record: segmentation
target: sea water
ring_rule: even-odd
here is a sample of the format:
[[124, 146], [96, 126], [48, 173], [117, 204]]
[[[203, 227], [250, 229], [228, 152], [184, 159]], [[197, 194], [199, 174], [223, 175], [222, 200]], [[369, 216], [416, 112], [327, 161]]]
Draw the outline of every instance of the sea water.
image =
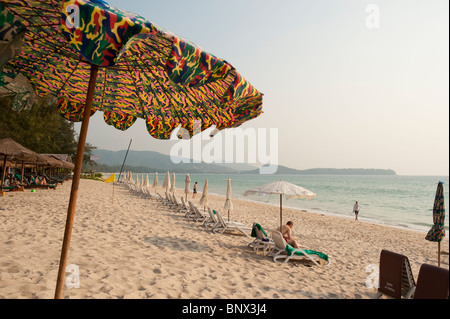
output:
[[[254, 196], [243, 196], [244, 191], [275, 181], [282, 180], [304, 187], [318, 195], [311, 200], [283, 198], [283, 207], [287, 207], [322, 214], [354, 219], [353, 206], [357, 200], [361, 207], [358, 220], [426, 232], [432, 227], [432, 214], [438, 181], [444, 181], [444, 195], [445, 207], [449, 208], [449, 176], [443, 176], [360, 175], [270, 175], [248, 174], [190, 174], [191, 180], [191, 191], [194, 182], [198, 181], [198, 191], [202, 192], [205, 181], [208, 178], [208, 193], [226, 196], [227, 178], [231, 178], [232, 198], [236, 198], [267, 203], [272, 205], [279, 206], [279, 195]], [[176, 174], [176, 188], [184, 189], [185, 174]], [[447, 236], [449, 228], [449, 219], [446, 211], [445, 227]], [[162, 172], [158, 174], [159, 185], [162, 185], [165, 174]], [[154, 174], [149, 172], [149, 181], [153, 182]]]

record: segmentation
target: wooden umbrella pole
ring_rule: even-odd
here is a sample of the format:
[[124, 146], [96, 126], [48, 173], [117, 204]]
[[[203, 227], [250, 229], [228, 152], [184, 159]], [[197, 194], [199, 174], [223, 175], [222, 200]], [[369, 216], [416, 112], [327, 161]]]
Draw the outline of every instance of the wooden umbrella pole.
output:
[[64, 284], [68, 255], [74, 218], [77, 197], [80, 180], [85, 145], [91, 112], [92, 105], [98, 71], [98, 65], [91, 65], [90, 77], [84, 113], [78, 143], [74, 172], [66, 222], [63, 243], [62, 247], [55, 294], [55, 299], [61, 299]]

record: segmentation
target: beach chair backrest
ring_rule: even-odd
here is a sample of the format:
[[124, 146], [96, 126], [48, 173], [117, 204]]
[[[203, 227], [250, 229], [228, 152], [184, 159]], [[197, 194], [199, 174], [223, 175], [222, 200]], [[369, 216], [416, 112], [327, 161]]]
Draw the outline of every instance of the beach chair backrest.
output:
[[266, 238], [262, 230], [263, 229], [261, 229], [258, 227], [257, 226], [258, 224], [255, 225], [256, 237], [257, 239], [261, 240], [265, 238]]
[[208, 210], [210, 217], [211, 220], [215, 223], [219, 222], [218, 221], [218, 218], [217, 220], [216, 215], [210, 207], [208, 205]]
[[226, 227], [226, 224], [222, 217], [222, 216], [219, 211], [216, 210], [216, 214], [218, 222], [220, 223], [222, 227]]
[[182, 195], [181, 200], [182, 205], [184, 208], [188, 208], [188, 206], [187, 206], [183, 196]]
[[414, 295], [414, 299], [448, 299], [449, 295], [449, 270], [444, 268], [439, 267], [427, 264], [422, 264], [419, 273], [418, 277], [417, 286]]
[[379, 280], [379, 285], [378, 292], [396, 299], [401, 299], [402, 296], [406, 296], [415, 286], [415, 283], [408, 258], [406, 256], [386, 250], [382, 250], [380, 257]]
[[188, 204], [189, 204], [189, 208], [191, 213], [196, 213], [194, 208], [195, 206], [193, 202], [189, 201]]
[[279, 249], [280, 249], [284, 250], [286, 246], [286, 242], [283, 237], [281, 233], [282, 232], [276, 231], [272, 231], [272, 238], [274, 242], [276, 247]]
[[198, 217], [203, 217], [203, 215], [198, 208], [198, 206], [197, 208], [194, 204], [193, 208], [195, 213]]

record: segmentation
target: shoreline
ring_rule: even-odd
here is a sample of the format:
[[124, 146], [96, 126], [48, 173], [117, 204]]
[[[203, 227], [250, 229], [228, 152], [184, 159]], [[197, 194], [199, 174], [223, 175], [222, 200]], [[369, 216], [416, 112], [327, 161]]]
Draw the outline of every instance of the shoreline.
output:
[[[390, 216], [397, 216], [396, 213], [403, 217], [399, 219], [399, 218], [379, 215], [375, 212], [373, 210], [367, 214], [363, 214], [359, 217], [360, 221], [363, 221], [380, 225], [420, 232], [425, 234], [432, 228], [432, 218], [431, 214], [426, 220], [409, 219], [404, 210], [396, 211], [394, 207], [390, 213]], [[310, 203], [302, 204], [302, 200], [298, 200], [298, 203], [290, 203], [290, 201], [283, 200], [283, 207], [301, 211], [304, 210], [321, 215], [335, 216], [346, 219], [354, 219], [353, 213], [346, 212], [342, 212], [342, 207], [337, 210], [329, 205], [322, 203], [322, 206], [311, 207]], [[268, 196], [258, 196], [259, 198], [263, 198], [261, 201], [254, 196], [246, 198], [240, 193], [235, 193], [237, 194], [232, 196], [232, 199], [238, 199], [252, 201], [269, 205], [279, 206], [276, 200], [274, 203], [273, 200], [265, 201], [264, 197], [271, 198]], [[229, 177], [229, 174], [212, 174], [215, 175]], [[214, 193], [216, 195], [225, 197], [225, 193], [223, 191], [222, 194]], [[448, 220], [446, 220], [445, 228], [448, 233]], [[103, 173], [106, 176], [113, 173]], [[377, 210], [382, 212], [382, 207]], [[142, 173], [146, 175], [151, 173]]]
[[[329, 255], [332, 265], [325, 267], [312, 266], [304, 262], [275, 263], [271, 257], [256, 253], [246, 245], [253, 240], [245, 236], [226, 234], [214, 234], [199, 223], [194, 222], [157, 201], [137, 196], [124, 187], [116, 185], [109, 183], [81, 179], [68, 263], [79, 267], [79, 288], [64, 288], [63, 297], [71, 299], [339, 299], [376, 299], [376, 289], [367, 286], [366, 281], [371, 275], [367, 270], [369, 265], [378, 265], [381, 250], [386, 249], [403, 254], [409, 258], [415, 280], [422, 263], [437, 264], [437, 244], [428, 242], [417, 232], [350, 220], [287, 208], [283, 209], [283, 223], [290, 219], [294, 221], [293, 233], [302, 244]], [[15, 192], [4, 197], [0, 203], [0, 294], [1, 299], [52, 299], [54, 294], [71, 184], [67, 182], [53, 190], [39, 190], [35, 192]], [[253, 222], [259, 223], [268, 233], [279, 226], [279, 208], [263, 203], [253, 203], [239, 199], [232, 199], [234, 207], [229, 219], [251, 226]], [[224, 196], [208, 194], [209, 207], [220, 211], [226, 221], [228, 215], [223, 212]], [[448, 241], [447, 236], [442, 244], [441, 267], [449, 268]], [[184, 195], [183, 190], [177, 189], [177, 198]], [[201, 193], [193, 201], [197, 206]], [[187, 199], [192, 200], [192, 192]]]

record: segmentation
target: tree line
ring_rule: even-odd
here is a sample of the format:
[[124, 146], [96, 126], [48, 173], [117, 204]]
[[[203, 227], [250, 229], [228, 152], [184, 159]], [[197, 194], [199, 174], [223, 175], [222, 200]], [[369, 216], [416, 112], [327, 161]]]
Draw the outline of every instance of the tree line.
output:
[[[11, 97], [2, 97], [0, 100], [0, 139], [7, 138], [11, 138], [25, 147], [37, 153], [44, 154], [67, 154], [74, 159], [77, 151], [78, 136], [74, 128], [74, 123], [67, 120], [60, 116], [52, 98], [39, 98], [29, 110], [23, 110], [19, 112], [14, 111], [11, 107]], [[91, 162], [90, 159], [92, 152], [96, 147], [86, 142], [83, 164], [85, 165]]]

